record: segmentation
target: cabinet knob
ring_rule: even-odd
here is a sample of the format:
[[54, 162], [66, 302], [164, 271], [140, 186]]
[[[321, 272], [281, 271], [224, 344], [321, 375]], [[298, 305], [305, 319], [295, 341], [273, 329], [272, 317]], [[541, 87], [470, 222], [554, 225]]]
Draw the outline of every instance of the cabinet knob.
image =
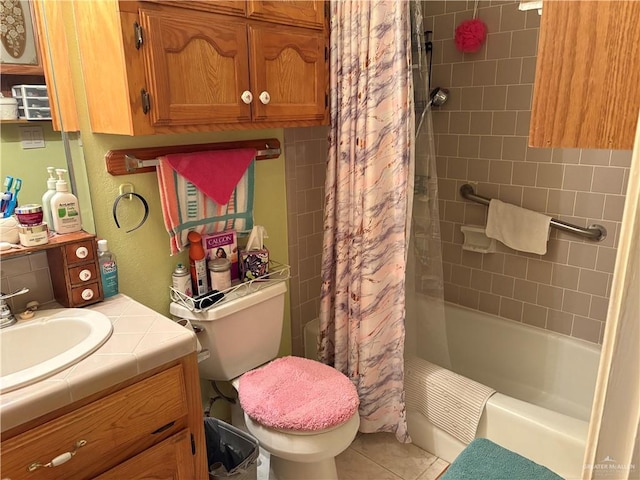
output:
[[81, 297], [86, 301], [90, 300], [93, 298], [94, 294], [93, 290], [89, 288], [85, 289], [81, 292]]
[[76, 257], [80, 259], [83, 259], [87, 257], [89, 252], [87, 248], [83, 246], [79, 247], [78, 247], [75, 252]]
[[90, 279], [91, 279], [92, 275], [91, 271], [88, 269], [84, 269], [80, 271], [78, 276], [81, 281], [86, 281]]
[[252, 102], [253, 98], [253, 96], [251, 92], [247, 90], [243, 92], [241, 96], [242, 101], [246, 104], [250, 104]]
[[270, 101], [270, 96], [268, 92], [267, 91], [263, 91], [259, 96], [259, 98], [263, 105], [264, 104], [268, 104]]

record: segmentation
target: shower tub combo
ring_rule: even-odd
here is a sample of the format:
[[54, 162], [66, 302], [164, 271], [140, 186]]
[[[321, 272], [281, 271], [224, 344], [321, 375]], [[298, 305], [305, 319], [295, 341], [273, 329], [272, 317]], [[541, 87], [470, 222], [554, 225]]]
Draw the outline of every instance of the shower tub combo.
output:
[[[580, 478], [600, 353], [600, 346], [453, 304], [445, 303], [446, 333], [452, 371], [497, 390], [487, 402], [475, 436], [487, 438], [504, 447], [549, 468], [567, 480]], [[407, 416], [410, 435], [414, 444], [450, 463], [467, 446], [434, 425], [420, 412], [408, 409]], [[315, 359], [319, 326], [317, 318], [304, 326], [305, 355]], [[421, 331], [418, 325], [419, 356], [433, 363], [438, 363], [429, 357], [429, 352], [443, 351], [428, 342], [438, 342], [437, 337]], [[417, 317], [433, 310], [425, 300], [418, 297]]]
[[[447, 342], [453, 371], [497, 390], [487, 402], [477, 430], [477, 437], [484, 437], [549, 468], [566, 479], [580, 478], [601, 348], [597, 345], [448, 303], [445, 308]], [[410, 435], [416, 445], [450, 462], [463, 450], [464, 444], [435, 426], [420, 412], [408, 410], [407, 415]], [[429, 333], [420, 334], [420, 356], [429, 361]], [[426, 305], [418, 305], [418, 312], [430, 312]]]

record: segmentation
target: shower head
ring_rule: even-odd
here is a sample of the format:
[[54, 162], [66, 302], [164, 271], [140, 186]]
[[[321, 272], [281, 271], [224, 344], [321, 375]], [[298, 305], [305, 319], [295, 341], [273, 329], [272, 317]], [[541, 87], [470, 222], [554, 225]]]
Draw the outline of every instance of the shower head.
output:
[[430, 93], [429, 98], [429, 104], [433, 106], [441, 106], [448, 100], [449, 90], [439, 87], [435, 87]]

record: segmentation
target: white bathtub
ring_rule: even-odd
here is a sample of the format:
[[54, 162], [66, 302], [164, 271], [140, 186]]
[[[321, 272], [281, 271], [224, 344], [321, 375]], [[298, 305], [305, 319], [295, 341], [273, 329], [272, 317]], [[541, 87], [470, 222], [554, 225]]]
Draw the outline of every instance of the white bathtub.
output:
[[[600, 354], [599, 346], [452, 304], [445, 304], [447, 341], [452, 371], [494, 388], [497, 392], [488, 401], [476, 435], [487, 438], [538, 463], [546, 466], [566, 479], [580, 478], [586, 437]], [[410, 435], [416, 445], [448, 461], [452, 461], [465, 445], [430, 423], [421, 413], [409, 410], [407, 414]], [[440, 351], [434, 343], [439, 339], [421, 328], [420, 317], [430, 311], [428, 303], [408, 309], [417, 323], [412, 326], [417, 335], [417, 355], [436, 364], [436, 359], [430, 358], [429, 351]]]

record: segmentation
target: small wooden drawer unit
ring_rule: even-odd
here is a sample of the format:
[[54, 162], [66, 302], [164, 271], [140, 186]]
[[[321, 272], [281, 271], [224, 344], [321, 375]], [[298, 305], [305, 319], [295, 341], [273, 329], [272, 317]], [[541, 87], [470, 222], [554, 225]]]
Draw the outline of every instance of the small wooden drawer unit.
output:
[[[2, 478], [33, 480], [74, 480], [94, 478], [102, 474], [101, 478], [107, 479], [143, 478], [125, 469], [140, 465], [149, 466], [149, 462], [166, 469], [167, 462], [175, 469], [177, 462], [170, 459], [179, 459], [187, 473], [180, 476], [160, 476], [156, 478], [193, 478], [193, 457], [188, 419], [188, 403], [185, 388], [185, 377], [182, 365], [177, 365], [148, 378], [86, 405], [78, 409], [2, 442]], [[71, 454], [69, 459], [60, 463], [60, 457]], [[154, 457], [154, 452], [167, 457]], [[46, 466], [50, 462], [58, 464]]]
[[103, 299], [103, 292], [99, 272], [97, 248], [95, 237], [90, 236], [74, 242], [66, 244], [59, 248], [47, 250], [47, 254], [54, 294], [57, 301], [66, 307], [79, 307], [95, 303]]

